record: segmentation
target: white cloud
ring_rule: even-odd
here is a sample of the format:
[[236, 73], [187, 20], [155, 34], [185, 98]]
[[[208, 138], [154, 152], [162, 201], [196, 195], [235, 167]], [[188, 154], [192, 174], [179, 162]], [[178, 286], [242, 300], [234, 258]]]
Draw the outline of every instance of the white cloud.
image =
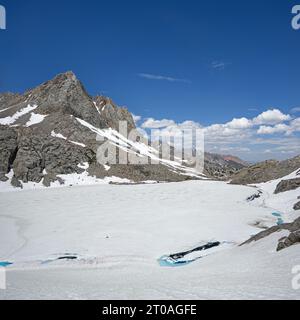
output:
[[158, 129], [176, 125], [176, 123], [172, 120], [164, 119], [160, 120], [156, 120], [152, 118], [148, 118], [141, 126], [142, 128], [147, 129]]
[[300, 113], [300, 107], [296, 107], [290, 110], [290, 112], [294, 114], [296, 113]]
[[262, 113], [255, 118], [253, 119], [253, 123], [257, 125], [268, 124], [277, 124], [282, 122], [291, 120], [291, 116], [287, 114], [283, 114], [280, 110], [276, 109], [271, 109], [273, 110], [269, 110]]
[[191, 83], [191, 81], [187, 79], [177, 78], [169, 76], [159, 75], [150, 74], [146, 73], [141, 73], [137, 75], [139, 76], [139, 77], [150, 80], [156, 80], [172, 82], [176, 82]]
[[220, 71], [225, 69], [229, 64], [230, 63], [226, 63], [222, 61], [214, 61], [211, 63], [211, 67], [216, 70]]
[[177, 124], [174, 120], [168, 119], [157, 120], [153, 118], [148, 119], [140, 126], [145, 129], [157, 129], [157, 131], [152, 133], [153, 137], [160, 137], [168, 139], [171, 136], [176, 137], [180, 137], [183, 129], [202, 128], [204, 131], [206, 151], [213, 151], [219, 153], [230, 152], [235, 155], [240, 156], [247, 155], [248, 160], [257, 160], [266, 159], [267, 154], [264, 151], [269, 150], [268, 154], [272, 154], [273, 157], [282, 158], [299, 154], [300, 147], [297, 132], [300, 132], [300, 118], [292, 119], [290, 115], [283, 113], [279, 109], [268, 110], [251, 119], [245, 117], [237, 118], [233, 118], [230, 122], [213, 124], [203, 127], [200, 123], [192, 121], [185, 121]]
[[288, 125], [284, 124], [279, 124], [272, 127], [273, 126], [260, 126], [258, 130], [257, 131], [258, 134], [267, 134], [284, 133], [288, 133], [290, 129], [290, 127]]
[[175, 136], [173, 137], [180, 136], [181, 136], [183, 130], [189, 130], [202, 128], [202, 126], [198, 123], [190, 120], [182, 122], [183, 123], [176, 123], [172, 120], [168, 120], [164, 119], [162, 120], [158, 120], [150, 119], [152, 123], [150, 123], [151, 127], [149, 128], [154, 129], [161, 129], [153, 133], [154, 136], [166, 137]]
[[252, 125], [252, 121], [244, 117], [237, 119], [235, 118], [231, 121], [226, 124], [227, 127], [233, 129], [246, 129], [251, 127]]
[[292, 128], [293, 132], [300, 132], [300, 117], [299, 117], [295, 119], [290, 122], [291, 130]]
[[287, 125], [288, 124], [278, 124], [274, 126], [260, 126], [257, 132], [259, 134], [269, 134], [284, 133], [285, 135], [289, 135], [295, 132], [300, 132], [300, 118], [297, 118], [293, 120]]

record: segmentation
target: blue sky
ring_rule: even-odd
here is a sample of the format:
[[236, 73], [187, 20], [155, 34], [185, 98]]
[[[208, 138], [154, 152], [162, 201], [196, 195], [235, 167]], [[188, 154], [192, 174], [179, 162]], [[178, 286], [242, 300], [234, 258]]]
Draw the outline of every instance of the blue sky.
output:
[[[276, 109], [291, 117], [290, 121], [296, 118], [300, 106], [299, 83], [300, 66], [299, 62], [300, 42], [300, 31], [291, 29], [292, 7], [300, 1], [278, 0], [236, 1], [180, 0], [166, 0], [74, 1], [0, 0], [7, 10], [7, 30], [0, 32], [0, 92], [9, 91], [21, 92], [37, 85], [64, 71], [73, 70], [91, 94], [102, 93], [111, 97], [120, 105], [126, 105], [130, 111], [144, 118], [167, 119], [179, 124], [188, 119], [205, 126], [230, 123], [233, 118], [246, 118], [252, 120], [264, 111]], [[261, 141], [249, 151], [240, 152], [233, 149], [250, 141], [226, 143], [228, 150], [250, 160], [256, 160], [271, 157], [284, 158], [297, 153], [297, 141], [300, 150], [298, 132], [289, 133], [275, 129], [276, 135], [267, 133], [267, 139], [276, 139], [271, 141]], [[293, 152], [284, 153], [275, 149], [286, 141], [293, 142]], [[257, 135], [258, 128], [252, 126], [251, 130], [256, 130], [255, 139], [266, 139], [266, 134]], [[209, 148], [220, 152], [215, 141]], [[281, 123], [289, 126], [289, 121]], [[262, 125], [270, 126], [270, 122]]]

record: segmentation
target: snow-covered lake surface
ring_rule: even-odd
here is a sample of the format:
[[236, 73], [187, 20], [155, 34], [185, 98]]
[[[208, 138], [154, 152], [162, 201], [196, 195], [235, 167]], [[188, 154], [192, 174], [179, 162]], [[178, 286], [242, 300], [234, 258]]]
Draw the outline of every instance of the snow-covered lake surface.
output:
[[[300, 292], [292, 288], [292, 267], [300, 264], [299, 246], [293, 246], [280, 252], [276, 252], [277, 240], [287, 233], [282, 232], [255, 243], [240, 247], [240, 243], [262, 230], [254, 226], [259, 220], [268, 226], [275, 225], [278, 218], [271, 214], [279, 209], [286, 223], [296, 214], [282, 211], [283, 207], [278, 208], [268, 207], [268, 201], [276, 207], [277, 200], [271, 200], [271, 196], [262, 204], [263, 198], [250, 203], [245, 200], [258, 190], [252, 187], [234, 186], [222, 182], [204, 181], [190, 181], [181, 183], [133, 185], [105, 185], [59, 188], [0, 193], [0, 261], [14, 263], [7, 267], [7, 290], [0, 290], [0, 299], [210, 299], [300, 299]], [[225, 241], [232, 244], [205, 256], [187, 265], [177, 268], [162, 268], [157, 261], [163, 255], [189, 250], [211, 241]]]

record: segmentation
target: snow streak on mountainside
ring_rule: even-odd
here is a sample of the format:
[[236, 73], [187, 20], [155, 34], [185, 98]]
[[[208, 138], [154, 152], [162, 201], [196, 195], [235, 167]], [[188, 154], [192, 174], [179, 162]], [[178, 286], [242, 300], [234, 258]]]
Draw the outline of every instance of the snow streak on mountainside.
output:
[[[132, 115], [127, 109], [116, 106], [111, 99], [104, 96], [90, 97], [80, 82], [72, 72], [67, 72], [21, 95], [17, 94], [0, 94], [0, 190], [3, 182], [9, 182], [12, 186], [27, 189], [28, 185], [43, 185], [47, 187], [58, 184], [64, 184], [66, 180], [60, 177], [67, 175], [83, 175], [76, 182], [80, 183], [85, 181], [86, 173], [96, 181], [110, 181], [109, 177], [117, 177], [133, 183], [148, 181], [159, 181], [168, 182], [204, 178], [203, 174], [189, 167], [179, 159], [160, 159], [160, 153], [146, 143], [131, 141], [118, 132], [120, 121], [126, 122], [128, 132], [136, 128]], [[97, 153], [103, 141], [96, 140], [99, 135], [106, 138], [110, 143], [134, 157], [141, 160], [135, 165], [120, 164], [116, 154], [116, 160], [108, 169], [107, 164], [100, 164], [97, 160]], [[79, 167], [83, 163], [89, 163], [89, 168], [85, 171]]]

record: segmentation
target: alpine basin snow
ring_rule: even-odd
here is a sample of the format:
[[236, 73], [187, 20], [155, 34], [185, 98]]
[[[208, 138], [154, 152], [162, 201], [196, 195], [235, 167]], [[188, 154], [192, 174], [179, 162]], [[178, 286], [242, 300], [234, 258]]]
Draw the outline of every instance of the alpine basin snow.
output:
[[[261, 230], [253, 226], [253, 221], [261, 219], [269, 219], [271, 223], [276, 220], [269, 208], [252, 206], [244, 200], [253, 193], [253, 188], [249, 187], [229, 185], [221, 182], [197, 181], [180, 183], [124, 186], [104, 185], [28, 191], [0, 194], [0, 261], [9, 261], [14, 263], [7, 268], [8, 290], [0, 292], [0, 298], [40, 299], [67, 298], [92, 299], [99, 298], [107, 299], [140, 298], [156, 299], [164, 298], [177, 299], [218, 298], [299, 298], [299, 293], [291, 288], [291, 269], [296, 264], [300, 264], [300, 258], [296, 251], [300, 249], [295, 246], [277, 253], [276, 248], [277, 239], [285, 234], [280, 233], [256, 243], [242, 247], [235, 246], [205, 257], [181, 268], [161, 268], [156, 260], [163, 255], [188, 250], [209, 241], [228, 241], [238, 244]], [[75, 260], [55, 260], [64, 255], [79, 257]]]

